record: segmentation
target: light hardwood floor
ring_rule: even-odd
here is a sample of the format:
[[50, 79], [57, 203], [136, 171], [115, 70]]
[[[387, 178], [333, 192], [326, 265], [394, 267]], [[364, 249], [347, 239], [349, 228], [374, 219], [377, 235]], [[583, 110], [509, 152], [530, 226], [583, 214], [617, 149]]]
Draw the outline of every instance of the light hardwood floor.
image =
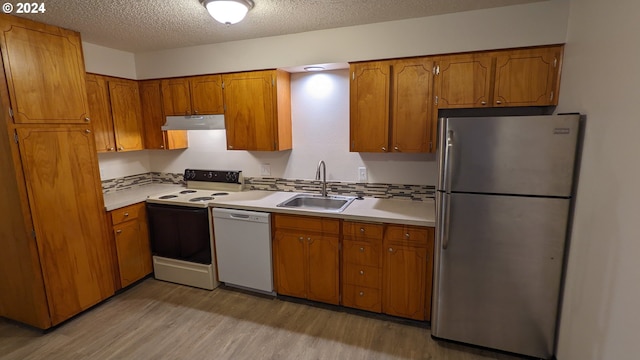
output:
[[221, 288], [209, 291], [149, 279], [45, 334], [40, 331], [0, 318], [0, 359], [45, 359], [49, 360], [100, 359], [353, 359], [400, 359], [465, 360], [488, 359], [512, 360], [518, 358], [489, 351], [433, 340], [427, 327], [380, 319], [277, 299], [256, 296], [233, 290]]

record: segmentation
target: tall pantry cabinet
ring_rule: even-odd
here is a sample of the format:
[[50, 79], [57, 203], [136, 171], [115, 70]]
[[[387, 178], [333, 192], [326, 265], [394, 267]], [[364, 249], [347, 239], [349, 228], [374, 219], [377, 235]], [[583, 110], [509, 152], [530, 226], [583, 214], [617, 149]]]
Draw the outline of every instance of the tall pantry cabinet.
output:
[[108, 239], [95, 144], [88, 109], [85, 82], [85, 70], [79, 33], [7, 15], [0, 14], [0, 41], [3, 69], [0, 73], [0, 191], [0, 302], [0, 315], [44, 329], [54, 326], [113, 295], [115, 290], [113, 248]]

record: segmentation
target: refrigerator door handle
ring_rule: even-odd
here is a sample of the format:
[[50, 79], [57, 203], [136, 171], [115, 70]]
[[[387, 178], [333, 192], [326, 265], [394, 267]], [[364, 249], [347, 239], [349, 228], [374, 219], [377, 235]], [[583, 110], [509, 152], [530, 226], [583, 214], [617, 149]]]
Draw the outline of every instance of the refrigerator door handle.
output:
[[447, 249], [449, 241], [450, 214], [450, 193], [443, 193], [442, 196], [441, 206], [440, 227], [440, 232], [442, 248], [443, 250]]
[[445, 179], [444, 184], [445, 182], [445, 189], [444, 189], [447, 194], [451, 191], [452, 176], [453, 158], [454, 134], [454, 130], [448, 130], [447, 133], [446, 144], [444, 158]]

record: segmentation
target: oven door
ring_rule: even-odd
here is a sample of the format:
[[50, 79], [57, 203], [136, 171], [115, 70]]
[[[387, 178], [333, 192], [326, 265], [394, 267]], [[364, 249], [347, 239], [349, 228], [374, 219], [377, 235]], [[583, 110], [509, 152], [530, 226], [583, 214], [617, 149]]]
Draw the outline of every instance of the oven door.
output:
[[212, 258], [208, 209], [146, 203], [149, 226], [151, 247], [153, 255], [168, 258], [203, 264], [212, 264]]

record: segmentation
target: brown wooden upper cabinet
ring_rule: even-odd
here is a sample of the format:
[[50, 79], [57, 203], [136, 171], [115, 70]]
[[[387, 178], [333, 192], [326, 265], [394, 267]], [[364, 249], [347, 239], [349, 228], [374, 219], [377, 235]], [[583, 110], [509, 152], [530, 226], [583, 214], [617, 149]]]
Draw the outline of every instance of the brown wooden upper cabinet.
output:
[[96, 142], [97, 152], [127, 151], [144, 150], [141, 106], [138, 85], [136, 81], [109, 77], [93, 74], [87, 74], [87, 88], [88, 100]]
[[85, 72], [80, 37], [78, 33], [72, 31], [34, 22], [1, 13], [0, 24], [0, 44], [10, 99], [11, 113], [16, 124], [53, 123], [84, 123], [89, 117], [85, 84]]
[[435, 86], [436, 104], [439, 109], [456, 108], [505, 107], [528, 106], [557, 106], [563, 46], [552, 46], [462, 54], [439, 57], [437, 61]]
[[265, 70], [222, 75], [224, 86], [225, 120], [227, 143], [227, 149], [234, 150], [279, 151], [292, 149], [290, 84], [290, 74], [281, 70]]
[[210, 114], [224, 114], [224, 107], [222, 89], [222, 79], [221, 75], [206, 75], [183, 78], [165, 79], [161, 81], [163, 108], [165, 115], [170, 116]]
[[432, 128], [433, 118], [432, 102], [433, 70], [433, 59], [425, 57], [408, 59], [355, 63], [350, 65], [351, 75], [350, 98], [350, 152], [433, 152]]
[[146, 149], [183, 149], [188, 147], [188, 142], [187, 131], [183, 130], [178, 130], [164, 131], [160, 129], [165, 124], [165, 117], [163, 113], [163, 108], [161, 92], [161, 80], [147, 80], [139, 82], [140, 98], [142, 110], [142, 117], [144, 129], [144, 141]]

